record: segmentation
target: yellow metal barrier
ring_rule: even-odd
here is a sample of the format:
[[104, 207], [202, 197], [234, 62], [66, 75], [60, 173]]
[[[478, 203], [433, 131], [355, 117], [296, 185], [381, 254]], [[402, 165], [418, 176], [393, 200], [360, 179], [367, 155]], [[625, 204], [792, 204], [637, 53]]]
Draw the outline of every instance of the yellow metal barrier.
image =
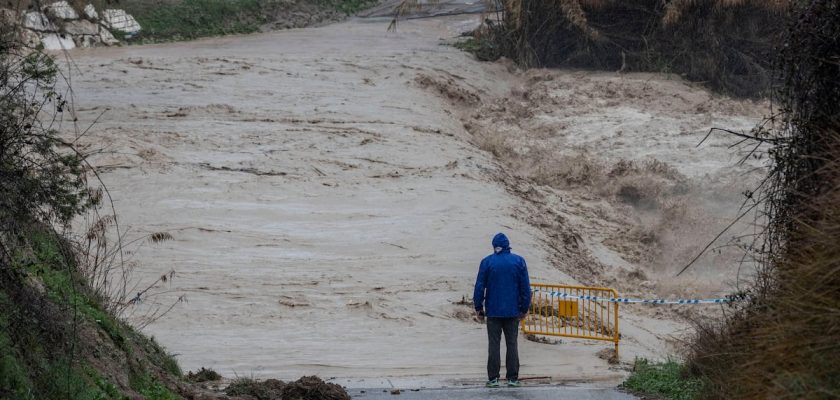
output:
[[531, 306], [528, 314], [521, 322], [523, 333], [528, 334], [558, 336], [609, 341], [614, 342], [616, 359], [618, 359], [619, 334], [618, 325], [619, 304], [615, 302], [592, 300], [592, 298], [603, 299], [618, 298], [618, 294], [614, 289], [606, 288], [552, 284], [532, 283], [532, 297]]

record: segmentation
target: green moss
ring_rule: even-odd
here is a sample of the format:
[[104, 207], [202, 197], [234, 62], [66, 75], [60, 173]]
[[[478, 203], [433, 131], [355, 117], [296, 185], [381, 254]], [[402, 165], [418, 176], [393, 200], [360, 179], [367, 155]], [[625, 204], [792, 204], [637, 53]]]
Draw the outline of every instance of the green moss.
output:
[[620, 387], [639, 394], [658, 395], [671, 400], [689, 400], [696, 399], [703, 386], [703, 380], [688, 375], [683, 364], [670, 360], [663, 363], [651, 363], [645, 359], [636, 359], [633, 373]]

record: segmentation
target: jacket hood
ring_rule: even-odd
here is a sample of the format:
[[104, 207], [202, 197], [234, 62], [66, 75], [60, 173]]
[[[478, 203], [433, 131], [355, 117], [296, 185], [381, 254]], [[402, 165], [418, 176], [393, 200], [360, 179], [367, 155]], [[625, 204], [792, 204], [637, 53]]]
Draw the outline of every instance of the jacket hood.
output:
[[510, 244], [509, 240], [505, 234], [501, 233], [497, 233], [494, 237], [492, 241], [492, 245], [495, 253], [500, 253], [504, 251], [510, 251]]

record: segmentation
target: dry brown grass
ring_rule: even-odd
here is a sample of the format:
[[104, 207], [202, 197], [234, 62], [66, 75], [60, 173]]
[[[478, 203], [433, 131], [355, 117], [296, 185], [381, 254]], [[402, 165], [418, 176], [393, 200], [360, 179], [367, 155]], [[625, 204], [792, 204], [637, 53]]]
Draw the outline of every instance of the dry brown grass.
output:
[[778, 36], [784, 31], [786, 12], [791, 0], [674, 0], [666, 3], [660, 0], [615, 1], [599, 0], [508, 0], [503, 3], [505, 9], [500, 21], [485, 26], [477, 31], [476, 38], [481, 45], [476, 53], [480, 58], [493, 60], [503, 56], [529, 67], [561, 67], [590, 68], [627, 72], [638, 71], [677, 72], [690, 80], [703, 82], [715, 89], [740, 96], [755, 96], [768, 94], [772, 85], [774, 52]]
[[762, 8], [778, 12], [782, 12], [788, 9], [791, 4], [791, 0], [673, 0], [665, 5], [665, 12], [662, 21], [664, 25], [668, 26], [676, 23], [681, 20], [684, 16], [691, 16], [691, 7], [712, 5], [716, 12], [727, 12], [727, 9], [739, 7], [749, 6], [757, 8]]
[[[840, 284], [840, 247], [837, 240], [840, 235], [840, 163], [835, 162], [826, 171], [836, 177], [828, 184], [830, 191], [813, 200], [808, 210], [801, 214], [789, 235], [789, 244], [779, 259], [766, 270], [755, 287], [750, 305], [730, 317], [724, 325], [700, 324], [691, 365], [696, 373], [706, 378], [709, 383], [706, 398], [754, 398], [799, 399], [840, 398], [840, 356]], [[834, 153], [840, 155], [840, 137], [836, 137]]]
[[771, 152], [774, 163], [767, 181], [756, 196], [763, 204], [770, 223], [754, 250], [761, 264], [753, 283], [745, 293], [747, 302], [727, 315], [723, 322], [701, 322], [690, 362], [692, 369], [707, 380], [705, 398], [840, 399], [840, 255], [840, 89], [837, 61], [840, 57], [840, 8], [834, 0], [803, 0], [797, 4], [795, 21], [791, 26], [781, 58], [785, 81], [778, 98], [783, 114], [776, 122], [781, 128], [776, 133], [757, 129], [755, 140], [775, 144]]

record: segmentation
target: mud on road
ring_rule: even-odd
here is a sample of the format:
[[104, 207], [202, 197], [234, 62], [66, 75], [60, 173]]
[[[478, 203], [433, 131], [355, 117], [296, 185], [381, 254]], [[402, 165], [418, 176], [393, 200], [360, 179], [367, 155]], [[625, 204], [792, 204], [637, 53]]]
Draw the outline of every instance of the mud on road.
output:
[[[533, 280], [614, 284], [631, 293], [654, 294], [669, 287], [637, 252], [646, 249], [634, 244], [635, 209], [612, 190], [596, 191], [623, 159], [630, 173], [646, 174], [647, 157], [663, 162], [662, 191], [684, 181], [687, 192], [698, 190], [736, 158], [721, 140], [699, 152], [693, 147], [707, 128], [717, 124], [747, 126], [761, 116], [755, 104], [723, 100], [726, 109], [715, 109], [718, 99], [702, 90], [665, 77], [557, 71], [524, 73], [505, 63], [482, 63], [441, 42], [475, 25], [474, 15], [404, 21], [397, 32], [386, 33], [387, 19], [357, 19], [322, 27], [158, 45], [74, 51], [75, 108], [81, 127], [104, 115], [80, 144], [105, 151], [93, 158], [113, 196], [128, 238], [166, 230], [175, 240], [138, 247], [129, 257], [137, 263], [134, 278], [147, 281], [171, 270], [177, 271], [165, 292], [139, 305], [133, 319], [187, 294], [187, 301], [144, 329], [176, 355], [186, 371], [210, 366], [225, 375], [294, 379], [312, 373], [326, 378], [423, 377], [430, 382], [482, 378], [486, 354], [484, 327], [465, 317], [461, 297], [471, 294], [478, 261], [490, 251], [489, 239], [499, 230], [509, 233], [515, 251], [526, 257]], [[626, 373], [596, 356], [607, 344], [572, 340], [552, 345], [521, 340], [522, 373], [613, 384]], [[626, 310], [622, 315], [622, 359], [664, 356], [687, 330], [687, 324], [667, 315]], [[585, 158], [598, 172], [589, 181], [539, 179], [525, 149], [556, 156]], [[737, 189], [716, 183], [710, 187], [726, 200]], [[532, 94], [556, 99], [534, 109]], [[716, 288], [697, 276], [703, 290], [723, 291], [719, 277]], [[628, 96], [636, 92], [659, 98], [651, 109], [647, 98]], [[672, 101], [660, 98], [665, 92], [683, 97]], [[688, 168], [681, 163], [685, 156], [695, 160]]]

